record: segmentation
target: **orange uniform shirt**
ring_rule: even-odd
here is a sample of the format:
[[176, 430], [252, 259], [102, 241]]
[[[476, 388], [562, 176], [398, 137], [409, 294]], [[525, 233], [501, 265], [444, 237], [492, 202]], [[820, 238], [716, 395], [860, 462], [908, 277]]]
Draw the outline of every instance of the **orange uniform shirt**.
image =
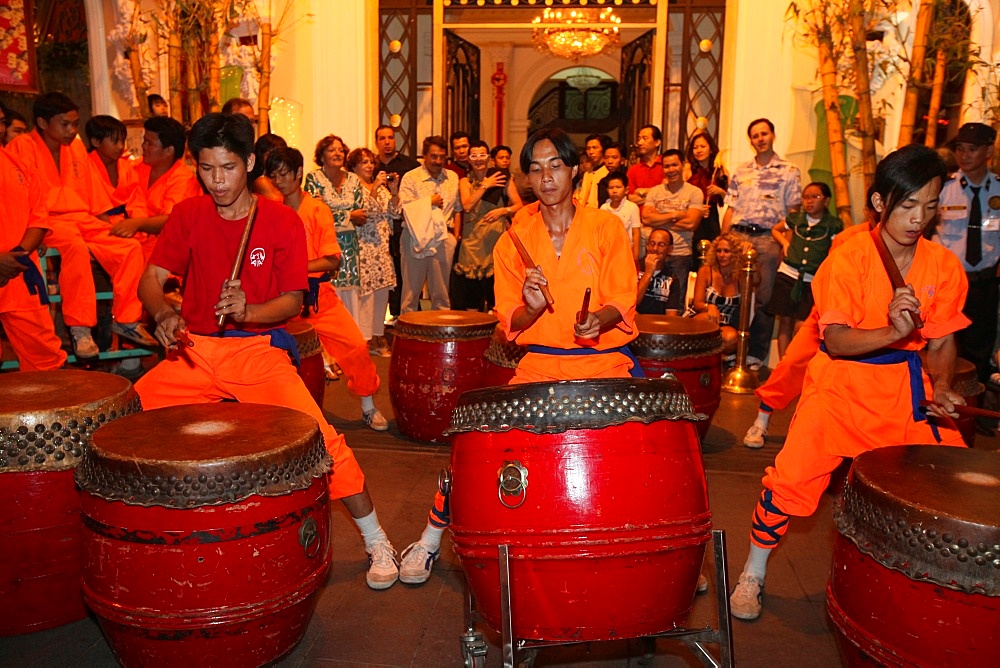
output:
[[48, 148], [36, 130], [19, 136], [6, 147], [23, 162], [28, 171], [37, 179], [40, 186], [46, 194], [46, 205], [51, 215], [55, 216], [72, 213], [81, 213], [99, 216], [114, 207], [105, 185], [88, 157], [83, 143], [77, 136], [69, 146], [60, 146], [60, 163], [58, 168]]
[[[312, 197], [303, 191], [301, 203], [297, 211], [305, 227], [307, 251], [309, 261], [328, 256], [341, 256], [341, 249], [337, 240], [335, 225], [331, 210], [322, 201]], [[308, 275], [313, 278], [321, 276], [323, 272], [312, 272]]]
[[144, 163], [138, 164], [135, 168], [137, 180], [146, 202], [149, 216], [169, 215], [177, 203], [191, 197], [199, 196], [203, 192], [199, 182], [195, 176], [185, 164], [183, 160], [179, 158], [167, 172], [153, 183], [149, 184], [151, 168]]
[[139, 186], [138, 179], [135, 169], [137, 163], [130, 158], [122, 157], [117, 161], [118, 177], [117, 187], [112, 185], [106, 168], [97, 151], [90, 151], [88, 156], [96, 172], [105, 186], [115, 208], [125, 204], [126, 218], [143, 218], [148, 216], [144, 194]]
[[[599, 350], [615, 349], [625, 345], [637, 336], [634, 326], [637, 277], [629, 240], [618, 218], [607, 212], [579, 206], [566, 236], [561, 257], [557, 256], [537, 203], [525, 207], [515, 216], [513, 227], [534, 262], [541, 266], [555, 301], [553, 311], [546, 310], [524, 331], [511, 331], [511, 320], [515, 311], [524, 304], [522, 295], [525, 267], [509, 235], [505, 233], [497, 243], [494, 252], [496, 307], [495, 312], [508, 338], [524, 345], [535, 344], [567, 349], [590, 347]], [[627, 377], [632, 363], [621, 354], [560, 356], [530, 353], [522, 359], [513, 382], [528, 382], [606, 377]], [[575, 338], [574, 325], [587, 287], [592, 290], [590, 306], [592, 312], [607, 306], [615, 307], [622, 315], [622, 321], [593, 341]]]
[[[0, 251], [6, 252], [19, 245], [26, 231], [30, 228], [50, 229], [42, 191], [33, 180], [30, 174], [14, 156], [0, 149]], [[27, 308], [37, 308], [40, 303], [38, 295], [30, 295], [22, 278], [16, 277], [0, 289], [0, 312], [12, 312]], [[32, 253], [31, 259], [38, 267], [37, 254]]]

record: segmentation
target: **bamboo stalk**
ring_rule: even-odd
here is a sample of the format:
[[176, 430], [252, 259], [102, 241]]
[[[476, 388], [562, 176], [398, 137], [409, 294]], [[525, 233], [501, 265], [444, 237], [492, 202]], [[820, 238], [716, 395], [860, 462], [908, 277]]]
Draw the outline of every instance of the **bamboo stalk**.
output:
[[271, 23], [262, 23], [260, 28], [261, 40], [261, 49], [259, 67], [260, 80], [257, 103], [258, 109], [258, 133], [262, 135], [269, 132], [269, 119], [270, 80], [271, 70], [270, 66], [272, 31]]
[[935, 68], [931, 91], [931, 96], [929, 104], [925, 142], [925, 146], [936, 149], [937, 125], [937, 118], [940, 111], [945, 81], [947, 60], [944, 48], [938, 48], [935, 57]]
[[197, 67], [198, 63], [193, 54], [190, 51], [186, 60], [186, 96], [189, 122], [193, 124], [198, 119], [202, 116], [200, 94], [197, 81], [198, 77]]
[[831, 163], [838, 215], [847, 227], [852, 226], [848, 173], [846, 161], [846, 147], [841, 119], [839, 93], [837, 82], [836, 64], [834, 60], [832, 39], [829, 27], [825, 26], [817, 41], [824, 106], [828, 132], [831, 156]]
[[138, 109], [140, 117], [144, 120], [148, 118], [150, 114], [149, 108], [147, 103], [148, 87], [143, 80], [139, 49], [139, 45], [135, 44], [128, 49], [128, 57]]
[[859, 111], [858, 115], [859, 133], [862, 143], [862, 170], [866, 193], [873, 182], [877, 164], [874, 117], [871, 98], [868, 55], [866, 41], [864, 0], [851, 0], [850, 12], [851, 46], [853, 53]]
[[213, 25], [208, 52], [208, 103], [210, 112], [217, 112], [221, 110], [220, 55], [220, 39], [218, 27]]
[[913, 47], [910, 58], [910, 72], [901, 117], [901, 123], [898, 141], [898, 146], [904, 146], [912, 143], [921, 86], [923, 79], [924, 61], [926, 57], [927, 43], [934, 12], [934, 0], [919, 0], [920, 2], [914, 33]]
[[172, 116], [183, 123], [183, 100], [180, 68], [182, 47], [178, 17], [174, 15], [167, 18], [168, 24], [168, 70], [169, 86], [170, 108]]

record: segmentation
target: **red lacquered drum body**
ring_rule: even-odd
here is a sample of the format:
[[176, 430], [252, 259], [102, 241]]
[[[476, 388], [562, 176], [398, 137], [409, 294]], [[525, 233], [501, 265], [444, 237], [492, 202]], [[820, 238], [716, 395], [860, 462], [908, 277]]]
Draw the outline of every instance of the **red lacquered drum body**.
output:
[[313, 418], [286, 408], [249, 404], [205, 404], [157, 409], [120, 421], [99, 441], [95, 441], [78, 470], [84, 526], [84, 600], [94, 612], [115, 655], [124, 666], [257, 666], [270, 663], [291, 651], [302, 638], [329, 569], [331, 554], [327, 480], [330, 461]]
[[1000, 656], [1000, 458], [994, 453], [948, 447], [900, 446], [867, 451], [855, 459], [842, 497], [835, 512], [839, 532], [827, 594], [827, 605], [847, 666], [924, 666], [931, 668], [995, 664]]
[[698, 436], [703, 439], [707, 433], [711, 420], [721, 401], [722, 339], [718, 326], [704, 320], [674, 316], [638, 314], [635, 321], [639, 334], [629, 345], [647, 376], [655, 379], [670, 372], [681, 382], [689, 395], [695, 411], [707, 415], [709, 420], [697, 422]]
[[518, 639], [587, 641], [637, 637], [680, 627], [690, 611], [711, 525], [705, 477], [689, 399], [677, 381], [654, 379], [602, 379], [524, 384], [465, 393], [459, 403], [453, 422], [451, 507], [453, 543], [484, 619], [494, 630], [501, 630], [498, 545], [509, 545], [513, 635]]
[[304, 320], [296, 319], [286, 323], [285, 328], [296, 340], [301, 361], [298, 372], [308, 390], [320, 408], [322, 408], [325, 396], [325, 384], [326, 380], [321, 342], [312, 325]]
[[448, 441], [444, 433], [448, 428], [453, 410], [462, 392], [484, 387], [486, 361], [484, 355], [498, 319], [484, 313], [442, 310], [402, 314], [396, 321], [389, 373], [390, 397], [397, 423], [402, 434], [413, 440], [436, 443]]
[[494, 331], [484, 357], [486, 361], [484, 383], [485, 387], [507, 385], [514, 376], [517, 365], [527, 352], [527, 347], [506, 340], [502, 327], [498, 324]]
[[111, 421], [141, 410], [139, 400], [128, 380], [111, 374], [71, 370], [0, 374], [0, 556], [0, 636], [16, 635], [56, 627], [87, 616], [80, 591], [81, 555], [80, 501], [73, 481], [74, 470], [89, 443], [94, 430]]

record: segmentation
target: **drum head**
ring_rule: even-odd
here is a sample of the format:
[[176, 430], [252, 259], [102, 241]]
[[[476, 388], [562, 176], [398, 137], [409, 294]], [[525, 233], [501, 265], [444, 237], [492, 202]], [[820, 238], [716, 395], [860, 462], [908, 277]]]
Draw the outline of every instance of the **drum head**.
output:
[[994, 453], [955, 447], [919, 446], [899, 446], [878, 449], [861, 454], [855, 459], [845, 491], [836, 511], [838, 529], [862, 551], [886, 566], [903, 572], [913, 579], [926, 579], [949, 588], [1000, 596], [1000, 458]]
[[142, 406], [128, 379], [102, 372], [73, 370], [58, 370], [41, 372], [23, 372], [0, 375], [0, 471], [55, 471], [73, 468], [81, 458], [94, 430], [109, 422], [140, 411]]
[[252, 495], [276, 496], [307, 487], [330, 469], [330, 462], [316, 421], [308, 415], [291, 409], [268, 405], [240, 403], [223, 403], [178, 406], [147, 411], [117, 422], [101, 430], [77, 472], [77, 481], [83, 490], [102, 498], [140, 505], [160, 505], [180, 508], [236, 502]]
[[634, 318], [639, 335], [629, 346], [636, 356], [667, 360], [687, 357], [721, 353], [723, 345], [720, 329], [717, 325], [705, 320], [675, 316], [640, 314]]
[[284, 327], [286, 331], [298, 340], [302, 337], [302, 338], [315, 336], [314, 326], [307, 321], [300, 319], [294, 319], [285, 323]]
[[470, 311], [439, 310], [406, 313], [399, 316], [396, 323], [394, 333], [415, 338], [436, 339], [447, 339], [451, 338], [468, 339], [490, 337], [499, 320], [494, 316], [483, 313]]
[[707, 416], [695, 412], [682, 384], [674, 379], [654, 379], [612, 378], [509, 385], [465, 392], [459, 399], [447, 435], [469, 431], [502, 432], [517, 429], [534, 433], [557, 433], [572, 429], [594, 429], [635, 421], [649, 423], [659, 420], [706, 420]]

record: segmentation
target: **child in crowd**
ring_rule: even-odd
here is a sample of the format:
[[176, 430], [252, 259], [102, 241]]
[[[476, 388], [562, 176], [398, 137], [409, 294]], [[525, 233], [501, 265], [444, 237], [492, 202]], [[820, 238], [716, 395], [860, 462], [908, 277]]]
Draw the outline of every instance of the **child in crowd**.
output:
[[778, 345], [779, 359], [783, 358], [794, 333], [809, 314], [814, 302], [811, 287], [814, 274], [830, 251], [834, 236], [843, 230], [843, 222], [829, 212], [828, 208], [832, 193], [828, 185], [822, 182], [812, 182], [803, 189], [803, 210], [791, 213], [786, 219], [773, 227], [771, 233], [774, 239], [782, 246], [784, 258], [778, 269], [771, 301], [766, 309], [778, 319]]
[[599, 188], [605, 188], [608, 194], [608, 198], [599, 209], [611, 212], [621, 220], [631, 243], [633, 251], [633, 259], [638, 264], [640, 249], [641, 216], [638, 206], [627, 199], [628, 189], [628, 178], [623, 172], [612, 172], [603, 178], [599, 183]]

